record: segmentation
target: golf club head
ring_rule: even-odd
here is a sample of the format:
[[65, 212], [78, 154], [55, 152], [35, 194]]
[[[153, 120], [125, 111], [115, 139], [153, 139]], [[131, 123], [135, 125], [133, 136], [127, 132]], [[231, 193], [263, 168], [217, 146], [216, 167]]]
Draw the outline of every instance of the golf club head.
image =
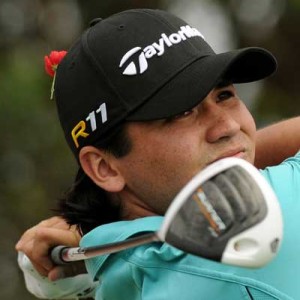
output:
[[232, 265], [255, 268], [262, 267], [274, 258], [278, 251], [282, 240], [283, 230], [283, 222], [280, 207], [276, 196], [269, 184], [256, 168], [244, 160], [236, 158], [225, 158], [212, 164], [200, 172], [188, 182], [175, 198], [168, 210], [161, 228], [158, 234], [161, 239], [181, 250], [206, 258]]

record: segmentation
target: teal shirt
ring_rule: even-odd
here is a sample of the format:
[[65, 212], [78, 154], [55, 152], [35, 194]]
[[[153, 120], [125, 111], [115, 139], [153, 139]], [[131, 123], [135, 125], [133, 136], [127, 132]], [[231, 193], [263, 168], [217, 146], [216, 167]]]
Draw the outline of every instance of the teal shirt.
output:
[[[295, 157], [288, 159], [278, 166], [268, 168], [262, 172], [273, 187], [281, 204], [284, 222], [284, 239], [279, 253], [271, 263], [261, 269], [250, 269], [231, 266], [222, 264], [185, 253], [164, 243], [153, 243], [122, 251], [115, 254], [101, 256], [87, 260], [86, 264], [88, 271], [94, 280], [100, 280], [96, 292], [96, 300], [137, 299], [153, 299], [157, 300], [164, 299], [180, 300], [185, 299], [210, 300], [272, 300], [276, 299], [285, 300], [300, 300], [300, 235], [298, 230], [300, 221], [300, 152]], [[129, 221], [123, 221], [98, 227], [83, 237], [80, 246], [91, 246], [123, 240], [138, 233], [158, 230], [162, 221], [163, 217], [148, 217]]]

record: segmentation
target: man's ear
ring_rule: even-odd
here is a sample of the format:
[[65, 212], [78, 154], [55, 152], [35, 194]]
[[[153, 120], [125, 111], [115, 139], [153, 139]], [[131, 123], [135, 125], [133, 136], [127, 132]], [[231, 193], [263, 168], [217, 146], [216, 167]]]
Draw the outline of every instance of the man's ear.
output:
[[125, 181], [122, 175], [117, 168], [115, 162], [116, 158], [112, 155], [102, 150], [92, 146], [85, 146], [80, 150], [79, 157], [80, 163], [82, 168], [86, 174], [90, 177], [92, 181], [100, 187], [109, 192], [119, 192], [123, 189], [125, 185]]

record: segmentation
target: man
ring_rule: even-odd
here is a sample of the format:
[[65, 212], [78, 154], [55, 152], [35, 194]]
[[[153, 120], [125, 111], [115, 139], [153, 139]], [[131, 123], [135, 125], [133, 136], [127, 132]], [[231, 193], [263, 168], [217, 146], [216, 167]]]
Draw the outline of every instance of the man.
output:
[[[253, 118], [237, 94], [233, 84], [260, 80], [272, 74], [276, 68], [276, 61], [270, 53], [260, 48], [249, 48], [216, 55], [207, 43], [201, 33], [176, 17], [165, 12], [144, 9], [122, 12], [104, 20], [96, 20], [92, 25], [73, 46], [58, 67], [56, 74], [55, 94], [60, 120], [67, 142], [81, 165], [75, 184], [60, 206], [61, 214], [71, 224], [78, 225], [84, 235], [80, 242], [84, 247], [123, 240], [142, 232], [158, 230], [162, 217], [176, 194], [198, 171], [215, 161], [225, 157], [238, 157], [254, 163], [257, 134]], [[297, 255], [300, 245], [299, 236], [294, 234], [299, 213], [300, 158], [299, 154], [276, 167], [266, 169], [263, 173], [272, 185], [282, 205], [285, 224], [284, 240], [281, 251], [273, 262], [258, 271], [223, 265], [184, 253], [165, 244], [157, 243], [146, 245], [111, 255], [104, 255], [87, 261], [86, 266], [91, 279], [96, 282], [95, 299], [299, 299], [300, 288], [293, 280], [300, 277], [300, 261]], [[49, 248], [58, 244], [76, 245], [81, 237], [74, 226], [69, 230], [61, 218], [55, 218], [28, 231], [17, 245], [17, 250], [22, 251], [29, 257], [39, 273], [52, 279], [60, 277], [48, 256]], [[73, 285], [75, 278], [55, 282], [60, 285], [58, 293], [46, 296], [60, 299], [81, 294]], [[300, 148], [299, 134], [295, 128], [293, 134], [298, 134], [295, 143], [278, 155], [283, 157], [290, 151], [294, 152]], [[299, 117], [288, 122], [288, 128], [299, 126]], [[43, 290], [47, 290], [51, 283], [39, 280]], [[270, 133], [278, 135], [277, 127], [271, 127]], [[66, 285], [72, 291], [59, 294]], [[31, 285], [31, 290], [41, 296], [36, 287]], [[93, 288], [90, 281], [86, 287]]]

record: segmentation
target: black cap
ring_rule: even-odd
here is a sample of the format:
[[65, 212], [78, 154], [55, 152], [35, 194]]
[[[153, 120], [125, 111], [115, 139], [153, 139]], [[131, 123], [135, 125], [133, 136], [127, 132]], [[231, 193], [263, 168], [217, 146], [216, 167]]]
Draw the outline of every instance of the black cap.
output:
[[172, 14], [160, 10], [139, 9], [125, 11], [114, 15], [106, 19], [99, 19], [92, 21], [92, 25], [71, 48], [68, 53], [59, 65], [56, 73], [55, 94], [60, 120], [69, 145], [76, 156], [84, 145], [100, 145], [118, 129], [118, 125], [125, 121], [142, 121], [160, 119], [173, 116], [190, 109], [202, 101], [221, 79], [225, 79], [235, 83], [241, 83], [250, 82], [262, 79], [272, 74], [276, 69], [276, 61], [272, 54], [265, 49], [253, 47], [217, 54], [213, 51], [200, 32]]

